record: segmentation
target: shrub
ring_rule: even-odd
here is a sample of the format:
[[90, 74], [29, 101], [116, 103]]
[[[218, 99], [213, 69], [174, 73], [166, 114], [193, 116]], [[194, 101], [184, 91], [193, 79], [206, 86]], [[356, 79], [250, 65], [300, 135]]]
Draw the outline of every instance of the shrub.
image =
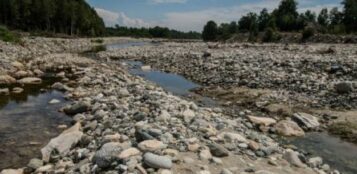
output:
[[264, 34], [262, 41], [265, 42], [274, 42], [279, 41], [281, 37], [279, 33], [275, 30], [274, 29], [269, 27], [270, 28], [267, 28]]
[[5, 42], [20, 43], [21, 41], [20, 35], [16, 33], [10, 31], [5, 27], [4, 26], [0, 26], [0, 40], [1, 40]]
[[315, 35], [315, 29], [312, 27], [307, 27], [303, 30], [302, 37], [303, 42], [304, 41], [310, 38]]

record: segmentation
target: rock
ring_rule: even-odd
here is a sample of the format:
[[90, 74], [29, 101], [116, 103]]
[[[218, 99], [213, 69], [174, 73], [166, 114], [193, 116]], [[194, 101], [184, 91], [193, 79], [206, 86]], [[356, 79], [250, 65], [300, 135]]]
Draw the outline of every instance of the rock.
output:
[[223, 132], [217, 136], [220, 139], [225, 140], [229, 142], [233, 142], [246, 143], [248, 142], [246, 138], [243, 136], [237, 133], [225, 132]]
[[156, 140], [148, 140], [144, 141], [140, 143], [139, 142], [138, 148], [143, 151], [146, 152], [152, 152], [166, 148], [166, 145], [160, 141]]
[[335, 86], [335, 89], [337, 93], [342, 94], [344, 94], [352, 92], [354, 90], [353, 88], [353, 84], [350, 82], [339, 82], [341, 83], [337, 83]]
[[54, 166], [55, 165], [49, 164], [46, 165], [41, 167], [36, 170], [35, 173], [49, 173], [53, 172]]
[[224, 169], [219, 173], [222, 174], [233, 174], [230, 170], [226, 169]]
[[54, 150], [61, 155], [64, 155], [68, 153], [72, 147], [78, 143], [80, 141], [83, 134], [80, 130], [81, 126], [79, 122], [77, 124], [61, 133], [58, 137], [51, 139], [49, 143], [43, 148], [41, 150], [42, 156], [42, 160], [45, 162], [49, 162], [51, 155]]
[[16, 83], [16, 79], [8, 75], [0, 75], [0, 85], [4, 85], [3, 84], [7, 85], [11, 84]]
[[275, 120], [271, 118], [266, 117], [262, 117], [248, 116], [249, 120], [253, 123], [260, 125], [267, 126], [269, 126], [276, 123], [276, 120]]
[[183, 117], [185, 122], [188, 123], [190, 123], [195, 116], [195, 113], [190, 109], [186, 109], [182, 114]]
[[53, 100], [49, 101], [49, 104], [56, 104], [61, 103], [61, 101], [56, 99], [52, 99]]
[[149, 65], [145, 65], [147, 66], [141, 66], [141, 70], [144, 71], [150, 71], [151, 70], [151, 66]]
[[0, 174], [23, 174], [24, 173], [23, 169], [5, 169], [1, 171]]
[[64, 108], [64, 112], [69, 115], [74, 115], [85, 112], [89, 110], [90, 106], [88, 103], [84, 102], [79, 102], [77, 103], [76, 103], [70, 106], [68, 106]]
[[249, 141], [248, 146], [251, 150], [256, 151], [260, 149], [260, 146], [257, 142], [253, 141]]
[[9, 89], [7, 88], [1, 89], [0, 87], [0, 95], [9, 95], [10, 93]]
[[106, 168], [110, 166], [114, 160], [118, 157], [122, 149], [120, 143], [117, 143], [111, 142], [103, 145], [100, 150], [96, 152], [92, 160], [93, 163], [98, 165], [98, 167], [102, 168]]
[[120, 134], [116, 133], [117, 134], [109, 135], [105, 135], [103, 139], [104, 142], [119, 142], [121, 137]]
[[199, 154], [199, 158], [202, 160], [207, 160], [212, 159], [212, 155], [209, 149], [205, 148], [201, 150]]
[[16, 87], [12, 89], [12, 93], [18, 94], [23, 92], [24, 90], [25, 89], [18, 87]]
[[19, 70], [23, 70], [25, 68], [23, 64], [17, 61], [13, 62], [12, 61], [11, 65]]
[[310, 158], [307, 163], [307, 165], [308, 163], [310, 167], [315, 168], [316, 168], [322, 165], [323, 163], [323, 161], [321, 157], [312, 157], [314, 158]]
[[129, 157], [139, 155], [141, 152], [136, 148], [131, 148], [127, 149], [121, 152], [118, 157], [120, 159], [128, 159]]
[[73, 89], [69, 87], [68, 86], [63, 84], [59, 82], [55, 82], [57, 83], [54, 83], [51, 87], [54, 89], [65, 92], [66, 91], [72, 91]]
[[42, 83], [42, 79], [34, 77], [25, 77], [27, 78], [23, 78], [19, 80], [18, 79], [18, 83], [23, 84], [40, 84]]
[[283, 136], [304, 136], [305, 134], [303, 130], [294, 122], [292, 121], [284, 120], [279, 122], [275, 125], [275, 129], [277, 133]]
[[321, 125], [320, 124], [317, 118], [318, 117], [313, 116], [309, 114], [303, 113], [295, 113], [293, 116], [293, 120], [298, 123], [301, 127], [307, 130], [309, 130], [317, 128]]
[[37, 77], [40, 77], [44, 75], [45, 73], [42, 71], [38, 69], [36, 69], [33, 71]]
[[17, 71], [14, 75], [14, 77], [18, 78], [22, 78], [28, 76], [28, 72], [24, 71]]
[[289, 149], [283, 154], [283, 159], [287, 160], [290, 164], [296, 167], [305, 167], [305, 166], [300, 159], [297, 152], [293, 151]]
[[212, 143], [208, 145], [209, 148], [211, 153], [212, 153], [213, 156], [220, 157], [224, 157], [229, 156], [229, 151], [227, 149], [220, 145], [215, 143]]
[[165, 156], [159, 156], [151, 153], [147, 153], [144, 155], [144, 159], [143, 159], [145, 164], [153, 168], [160, 169], [171, 169], [173, 165], [171, 159]]
[[34, 170], [35, 170], [43, 166], [44, 164], [45, 163], [41, 160], [36, 158], [32, 159], [31, 159], [27, 166], [28, 167]]

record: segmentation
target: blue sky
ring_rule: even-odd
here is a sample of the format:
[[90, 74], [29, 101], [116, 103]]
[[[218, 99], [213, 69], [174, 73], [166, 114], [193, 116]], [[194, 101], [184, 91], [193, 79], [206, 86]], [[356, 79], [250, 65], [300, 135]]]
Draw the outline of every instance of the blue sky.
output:
[[[209, 20], [214, 20], [219, 23], [224, 22], [237, 21], [240, 17], [248, 12], [259, 12], [262, 8], [266, 8], [270, 10], [276, 8], [281, 0], [87, 0], [97, 11], [99, 15], [103, 18], [107, 26], [112, 26], [115, 24], [132, 27], [142, 27], [163, 26], [183, 31], [201, 31], [205, 23]], [[297, 0], [299, 4], [299, 11], [304, 11], [308, 9], [318, 12], [323, 7], [331, 8], [336, 6], [340, 6], [341, 0]]]

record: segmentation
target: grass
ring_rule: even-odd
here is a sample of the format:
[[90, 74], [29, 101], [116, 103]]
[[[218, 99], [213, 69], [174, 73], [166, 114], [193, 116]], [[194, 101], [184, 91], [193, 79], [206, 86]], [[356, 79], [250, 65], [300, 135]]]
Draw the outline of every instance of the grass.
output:
[[0, 40], [5, 41], [3, 42], [19, 43], [21, 42], [21, 38], [20, 35], [14, 32], [10, 31], [5, 27], [4, 26], [0, 26]]
[[328, 129], [328, 130], [330, 133], [338, 136], [341, 137], [341, 138], [351, 142], [357, 144], [357, 123], [345, 122], [339, 122], [331, 125]]

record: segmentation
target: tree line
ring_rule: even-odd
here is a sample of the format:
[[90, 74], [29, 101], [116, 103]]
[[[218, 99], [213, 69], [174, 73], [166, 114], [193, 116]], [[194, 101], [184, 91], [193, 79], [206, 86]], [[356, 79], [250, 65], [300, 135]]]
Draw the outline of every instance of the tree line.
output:
[[343, 9], [341, 12], [337, 7], [333, 8], [329, 11], [327, 8], [323, 8], [318, 15], [315, 13], [309, 10], [303, 13], [298, 13], [297, 8], [298, 3], [294, 0], [282, 0], [278, 8], [269, 13], [267, 9], [264, 9], [258, 14], [251, 12], [241, 17], [238, 22], [223, 23], [218, 26], [215, 21], [208, 21], [203, 30], [202, 36], [205, 41], [225, 40], [230, 38], [237, 33], [249, 33], [249, 40], [255, 41], [259, 32], [264, 32], [263, 41], [275, 41], [279, 39], [279, 32], [296, 32], [303, 31], [303, 37], [307, 37], [312, 36], [315, 32], [337, 34], [342, 34], [357, 33], [357, 0], [342, 0]]
[[165, 27], [161, 27], [157, 26], [152, 28], [134, 28], [116, 25], [114, 26], [116, 27], [108, 27], [106, 31], [106, 35], [109, 36], [126, 36], [139, 37], [160, 38], [182, 39], [201, 39], [201, 34], [197, 32], [183, 32], [175, 30], [170, 29]]
[[85, 0], [0, 0], [0, 25], [4, 25], [12, 29], [19, 29], [25, 31], [40, 31], [56, 33], [62, 33], [70, 35], [89, 36], [99, 36], [105, 33], [105, 29], [104, 22], [98, 15], [95, 10], [86, 3]]

